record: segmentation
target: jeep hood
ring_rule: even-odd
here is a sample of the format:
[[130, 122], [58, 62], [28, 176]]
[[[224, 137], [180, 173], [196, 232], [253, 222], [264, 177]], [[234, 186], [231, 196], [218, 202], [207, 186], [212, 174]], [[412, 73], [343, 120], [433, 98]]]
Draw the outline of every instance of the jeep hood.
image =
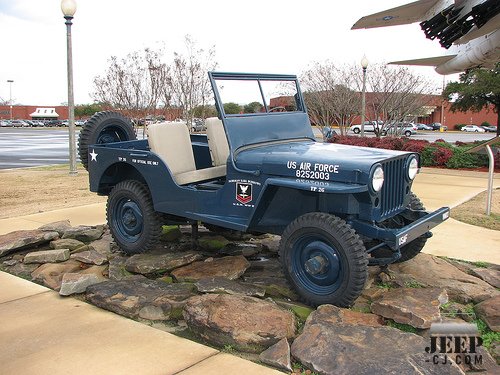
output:
[[308, 140], [301, 140], [271, 144], [262, 144], [247, 148], [237, 153], [235, 157], [235, 163], [238, 168], [246, 170], [259, 171], [264, 174], [272, 176], [284, 176], [304, 179], [319, 180], [326, 180], [353, 183], [366, 183], [373, 165], [394, 158], [398, 158], [409, 153], [405, 152], [337, 144], [315, 142]]

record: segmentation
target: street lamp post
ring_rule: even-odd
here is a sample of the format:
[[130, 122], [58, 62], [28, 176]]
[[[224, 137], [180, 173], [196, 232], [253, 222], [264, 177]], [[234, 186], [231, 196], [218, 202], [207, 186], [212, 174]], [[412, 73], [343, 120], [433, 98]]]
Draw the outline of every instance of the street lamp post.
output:
[[72, 20], [77, 8], [75, 0], [61, 0], [61, 9], [66, 20], [67, 40], [67, 66], [68, 88], [68, 107], [69, 147], [70, 175], [77, 175], [76, 160], [76, 146], [74, 110], [73, 78], [72, 49], [71, 28], [72, 24]]
[[7, 80], [10, 86], [10, 97], [9, 101], [10, 109], [10, 118], [12, 121], [13, 117], [13, 113], [12, 98], [12, 83], [15, 81], [11, 80]]
[[368, 64], [368, 59], [364, 55], [361, 61], [361, 64], [363, 72], [362, 96], [361, 113], [361, 133], [360, 131], [362, 138], [364, 135], [364, 124], [365, 120], [366, 98], [366, 72]]

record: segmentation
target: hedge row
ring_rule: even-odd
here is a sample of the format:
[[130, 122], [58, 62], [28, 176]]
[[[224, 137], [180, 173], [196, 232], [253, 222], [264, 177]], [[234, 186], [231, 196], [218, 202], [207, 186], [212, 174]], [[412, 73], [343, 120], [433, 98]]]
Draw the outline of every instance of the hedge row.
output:
[[[475, 153], [471, 154], [465, 152], [475, 146], [481, 142], [468, 143], [458, 142], [451, 144], [441, 139], [431, 143], [425, 140], [418, 140], [406, 138], [388, 137], [379, 138], [373, 137], [345, 136], [336, 135], [328, 141], [330, 142], [351, 145], [405, 151], [416, 152], [420, 154], [421, 166], [427, 166], [444, 167], [454, 169], [488, 167], [488, 155]], [[495, 157], [495, 169], [500, 171], [500, 155], [498, 152]]]

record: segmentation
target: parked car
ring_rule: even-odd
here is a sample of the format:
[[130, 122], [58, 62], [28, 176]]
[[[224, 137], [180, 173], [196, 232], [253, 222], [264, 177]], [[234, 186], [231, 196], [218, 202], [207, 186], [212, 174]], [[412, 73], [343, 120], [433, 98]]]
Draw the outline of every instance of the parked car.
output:
[[191, 129], [193, 132], [204, 131], [206, 130], [206, 128], [204, 124], [204, 120], [202, 119], [196, 118], [192, 120]]
[[470, 132], [485, 132], [485, 129], [476, 125], [466, 125], [462, 127], [461, 131]]
[[431, 126], [433, 131], [437, 131], [436, 130], [440, 131], [442, 127], [443, 132], [444, 130], [445, 132], [448, 128], [447, 126], [440, 124], [442, 123], [433, 123], [429, 126]]
[[22, 120], [10, 120], [12, 126], [17, 127], [29, 127], [29, 124], [26, 122]]
[[62, 121], [58, 120], [50, 120], [46, 122], [46, 126], [50, 127], [59, 126], [63, 126], [62, 123]]
[[83, 126], [85, 122], [84, 120], [75, 120], [75, 126]]
[[32, 126], [35, 127], [44, 127], [45, 125], [45, 123], [43, 121], [39, 120], [32, 120], [31, 123], [32, 121]]
[[397, 123], [384, 128], [384, 129], [381, 133], [381, 135], [397, 134], [402, 135], [409, 137], [417, 133], [417, 127], [415, 124], [411, 123]]
[[495, 126], [487, 126], [481, 125], [483, 126], [479, 126], [485, 130], [485, 132], [492, 132], [496, 133], [497, 131], [497, 127]]
[[[382, 121], [366, 121], [363, 123], [364, 127], [364, 131], [369, 132], [375, 132], [375, 129], [382, 129], [382, 128], [384, 124]], [[351, 125], [350, 130], [356, 134], [359, 134], [361, 131], [361, 124], [357, 124], [359, 125]]]
[[417, 126], [417, 130], [433, 130], [433, 127], [430, 125], [419, 123], [417, 123], [416, 126]]
[[0, 127], [11, 127], [13, 126], [11, 122], [8, 120], [0, 120]]

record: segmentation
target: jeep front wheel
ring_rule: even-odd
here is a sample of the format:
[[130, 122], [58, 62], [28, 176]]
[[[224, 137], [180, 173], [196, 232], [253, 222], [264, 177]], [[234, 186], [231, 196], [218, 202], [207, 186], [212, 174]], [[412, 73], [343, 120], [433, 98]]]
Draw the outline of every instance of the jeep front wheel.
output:
[[112, 189], [108, 198], [107, 207], [107, 219], [110, 230], [113, 237], [118, 246], [125, 252], [131, 254], [140, 253], [149, 250], [156, 245], [160, 237], [162, 228], [161, 216], [154, 210], [152, 201], [149, 191], [146, 186], [137, 181], [128, 180], [119, 183]]
[[342, 307], [350, 307], [362, 291], [367, 277], [367, 269], [368, 263], [366, 250], [360, 238], [351, 227], [343, 220], [333, 215], [322, 213], [308, 213], [299, 217], [287, 226], [280, 241], [280, 257], [286, 277], [305, 302], [315, 306], [323, 304], [332, 304]]

